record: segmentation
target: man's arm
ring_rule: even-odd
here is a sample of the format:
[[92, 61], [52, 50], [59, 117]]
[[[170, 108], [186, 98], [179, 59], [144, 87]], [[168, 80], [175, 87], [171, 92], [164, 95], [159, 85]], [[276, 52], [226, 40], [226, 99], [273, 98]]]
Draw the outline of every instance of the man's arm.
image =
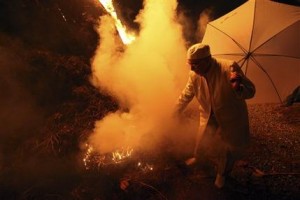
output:
[[247, 99], [254, 97], [256, 91], [255, 86], [245, 75], [237, 63], [234, 63], [231, 67], [231, 83], [233, 87], [236, 91], [240, 98]]
[[188, 79], [187, 83], [184, 89], [178, 99], [176, 104], [175, 111], [178, 114], [182, 112], [193, 98], [195, 94], [194, 86], [193, 81], [193, 77], [192, 79], [193, 74], [192, 73], [194, 72], [191, 72]]

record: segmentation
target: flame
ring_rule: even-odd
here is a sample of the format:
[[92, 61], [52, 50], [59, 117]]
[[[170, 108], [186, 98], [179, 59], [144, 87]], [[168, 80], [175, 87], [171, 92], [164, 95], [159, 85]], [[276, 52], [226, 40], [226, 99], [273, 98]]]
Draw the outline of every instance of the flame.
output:
[[102, 166], [121, 163], [127, 159], [130, 158], [133, 152], [133, 149], [129, 147], [118, 149], [112, 152], [105, 154], [99, 154], [91, 145], [86, 143], [86, 152], [83, 158], [83, 162], [86, 169], [87, 170], [94, 168], [98, 168]]
[[[120, 164], [124, 161], [131, 158], [131, 157], [133, 153], [134, 149], [129, 147], [118, 149], [112, 152], [105, 154], [100, 154], [94, 149], [92, 145], [86, 143], [86, 150], [85, 154], [83, 158], [83, 162], [86, 170], [94, 169], [98, 169], [102, 167], [111, 165]], [[148, 173], [154, 170], [154, 166], [153, 164], [145, 163], [147, 162], [138, 161], [137, 166], [136, 164], [136, 169], [139, 170], [144, 173]]]
[[126, 28], [121, 22], [118, 18], [118, 17], [113, 5], [112, 0], [99, 0], [99, 1], [105, 9], [111, 16], [114, 20], [115, 21], [115, 25], [123, 43], [127, 45], [128, 44], [132, 43], [135, 39], [135, 35], [131, 33], [127, 33]]
[[112, 160], [116, 163], [118, 163], [131, 156], [133, 151], [133, 149], [128, 147], [127, 148], [123, 148], [120, 150], [116, 150], [116, 151], [112, 153]]

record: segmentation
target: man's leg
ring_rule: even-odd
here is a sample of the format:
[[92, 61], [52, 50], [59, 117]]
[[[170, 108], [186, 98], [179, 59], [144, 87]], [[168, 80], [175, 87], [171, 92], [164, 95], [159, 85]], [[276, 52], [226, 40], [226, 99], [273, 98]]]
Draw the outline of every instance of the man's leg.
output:
[[233, 153], [227, 148], [223, 150], [225, 151], [224, 152], [220, 152], [220, 157], [219, 155], [217, 174], [215, 181], [215, 186], [219, 188], [221, 188], [224, 186], [226, 178], [227, 177], [229, 176], [234, 166], [236, 159]]

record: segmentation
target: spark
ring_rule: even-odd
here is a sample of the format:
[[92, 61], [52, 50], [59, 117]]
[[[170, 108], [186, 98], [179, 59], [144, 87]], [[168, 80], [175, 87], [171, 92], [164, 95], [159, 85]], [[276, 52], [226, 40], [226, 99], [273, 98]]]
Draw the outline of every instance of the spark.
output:
[[61, 15], [65, 22], [67, 22], [67, 20], [60, 7], [58, 7], [58, 9]]
[[146, 173], [150, 171], [153, 171], [154, 169], [154, 165], [152, 164], [146, 163], [142, 163], [140, 160], [137, 164], [137, 168], [139, 168], [142, 172]]

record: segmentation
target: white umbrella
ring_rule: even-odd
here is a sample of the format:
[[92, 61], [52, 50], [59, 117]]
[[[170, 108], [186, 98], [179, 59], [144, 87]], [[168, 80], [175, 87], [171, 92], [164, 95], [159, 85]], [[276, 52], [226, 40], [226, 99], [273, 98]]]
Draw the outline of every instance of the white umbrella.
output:
[[208, 24], [202, 43], [210, 44], [212, 56], [221, 58], [232, 59], [238, 62], [247, 76], [253, 81], [256, 86], [257, 91], [255, 97], [249, 101], [255, 103], [261, 103], [282, 102], [288, 94], [292, 92], [300, 83], [300, 7], [292, 6], [267, 0], [250, 0], [232, 11]]

